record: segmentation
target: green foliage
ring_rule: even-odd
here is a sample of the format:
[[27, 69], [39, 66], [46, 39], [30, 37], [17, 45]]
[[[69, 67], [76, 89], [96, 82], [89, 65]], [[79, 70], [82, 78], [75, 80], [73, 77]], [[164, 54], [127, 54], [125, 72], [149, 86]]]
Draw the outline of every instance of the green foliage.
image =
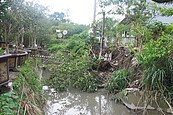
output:
[[[18, 45], [21, 43], [25, 45], [26, 47], [30, 45], [33, 45], [33, 41], [37, 39], [37, 45], [41, 45], [42, 46], [46, 45], [47, 41], [49, 41], [49, 35], [48, 31], [47, 31], [50, 26], [49, 25], [49, 21], [46, 15], [45, 14], [46, 8], [41, 5], [32, 2], [21, 0], [4, 0], [0, 2], [0, 6], [3, 7], [3, 11], [1, 11], [0, 16], [1, 23], [0, 24], [0, 31], [1, 39], [6, 42], [11, 42], [17, 45]], [[3, 16], [1, 19], [1, 12]], [[23, 40], [20, 39], [23, 38]]]
[[0, 54], [1, 56], [4, 52], [4, 51], [1, 47], [0, 49]]
[[157, 65], [157, 67], [162, 67], [163, 63], [167, 60], [167, 61], [170, 60], [169, 57], [172, 53], [173, 45], [172, 47], [173, 41], [173, 40], [171, 36], [166, 35], [162, 35], [159, 39], [155, 41], [156, 40], [151, 40], [145, 45], [144, 46], [144, 47], [140, 55], [140, 59], [141, 63], [147, 66], [150, 65], [148, 66], [155, 64], [153, 65]]
[[[163, 94], [167, 96], [167, 97], [171, 97], [171, 96], [173, 92], [171, 89], [173, 86], [173, 73], [172, 75], [173, 69], [173, 62], [172, 58], [173, 54], [173, 45], [172, 47], [173, 41], [173, 37], [170, 35], [165, 35], [163, 34], [160, 38], [154, 41], [155, 40], [152, 40], [146, 44], [144, 46], [139, 56], [139, 64], [141, 64], [143, 66], [144, 70], [144, 78], [142, 83], [145, 89], [148, 90], [157, 91], [163, 95]], [[167, 95], [168, 93], [169, 95], [169, 96]]]
[[147, 27], [148, 31], [149, 30], [151, 35], [147, 42], [151, 39], [151, 38], [156, 40], [157, 38], [158, 40], [159, 36], [161, 36], [163, 31], [165, 31], [165, 25], [161, 22], [155, 22], [151, 24], [148, 24]]
[[58, 26], [59, 25], [62, 23], [68, 22], [68, 19], [64, 19], [67, 17], [65, 13], [63, 12], [54, 12], [53, 14], [49, 15], [50, 18], [52, 22], [52, 25]]
[[162, 16], [172, 16], [173, 14], [173, 8], [170, 8], [160, 7], [160, 12]]
[[[59, 50], [61, 51], [74, 50], [74, 48], [77, 49], [82, 46], [84, 46], [85, 42], [88, 37], [87, 33], [88, 27], [83, 25], [73, 24], [74, 23], [66, 24], [68, 23], [64, 23], [58, 26], [54, 26], [49, 30], [52, 31], [53, 37], [54, 39], [51, 40], [49, 45], [48, 46], [49, 51], [54, 52], [54, 53], [58, 51]], [[61, 30], [67, 30], [68, 32], [68, 34], [62, 39], [57, 38], [56, 34], [58, 34], [55, 31], [56, 29]]]
[[172, 23], [168, 25], [165, 25], [165, 27], [164, 34], [173, 35], [173, 23]]
[[69, 23], [63, 23], [57, 26], [57, 25], [52, 26], [49, 31], [50, 31], [50, 32], [53, 36], [53, 37], [58, 39], [57, 36], [58, 33], [56, 33], [56, 30], [60, 30], [62, 33], [63, 30], [67, 30], [68, 34], [67, 32], [67, 35], [66, 35], [62, 38], [67, 39], [75, 34], [79, 34], [83, 32], [84, 31], [86, 31], [90, 28], [88, 26], [79, 24]]
[[[123, 33], [126, 32], [129, 36], [133, 35], [135, 39], [130, 39], [129, 37], [129, 41], [134, 42], [130, 45], [136, 45], [134, 44], [135, 42], [137, 47], [142, 47], [142, 43], [143, 44], [147, 42], [151, 39], [151, 33], [147, 26], [150, 22], [151, 24], [151, 20], [156, 14], [157, 10], [157, 6], [151, 3], [150, 6], [146, 0], [138, 1], [140, 0], [119, 0], [121, 1], [115, 0], [101, 0], [100, 3], [101, 3], [101, 7], [104, 8], [111, 5], [113, 5], [117, 8], [114, 8], [110, 11], [108, 13], [121, 15], [119, 14], [125, 15], [125, 18], [120, 22], [121, 23], [116, 25], [116, 37], [117, 46], [120, 40], [121, 42], [120, 38], [121, 38]], [[112, 25], [116, 24], [112, 22], [113, 23]], [[126, 7], [126, 8], [124, 7], [125, 5]], [[113, 32], [115, 32], [114, 30]]]
[[20, 98], [16, 92], [14, 91], [10, 91], [10, 92], [0, 95], [0, 115], [13, 115], [17, 114], [17, 109], [19, 104], [19, 100]]
[[88, 37], [87, 36], [87, 32], [82, 32], [82, 33], [71, 36], [67, 39], [64, 39], [62, 43], [57, 44], [57, 46], [62, 44], [64, 45], [63, 49], [59, 49], [56, 54], [56, 62], [61, 63], [59, 64], [52, 64], [48, 65], [51, 75], [51, 77], [47, 80], [46, 81], [47, 85], [53, 88], [58, 91], [63, 91], [67, 89], [70, 85], [80, 89], [83, 91], [92, 92], [96, 90], [96, 83], [95, 76], [91, 75], [89, 71], [86, 69], [90, 68], [90, 60], [88, 54], [89, 56], [89, 51], [85, 43], [86, 43]]
[[166, 73], [164, 72], [167, 72], [163, 69], [159, 69], [157, 68], [153, 65], [152, 67], [148, 67], [144, 72], [145, 72], [145, 78], [143, 82], [143, 85], [145, 85], [145, 88], [151, 90], [158, 90], [163, 91], [165, 87], [163, 87], [164, 81], [164, 80], [166, 77]]
[[107, 91], [114, 92], [114, 93], [120, 90], [123, 90], [129, 81], [128, 77], [129, 73], [128, 71], [124, 69], [119, 69], [121, 70], [114, 71], [111, 76], [111, 77], [108, 82], [106, 88], [109, 90]]
[[60, 50], [64, 50], [65, 46], [64, 44], [52, 44], [50, 48], [47, 49], [51, 52], [54, 52]]
[[62, 91], [66, 90], [66, 89], [69, 85], [68, 74], [65, 73], [68, 72], [69, 67], [67, 66], [67, 62], [64, 61], [67, 61], [65, 57], [62, 53], [62, 52], [59, 51], [57, 54], [58, 57], [57, 62], [59, 62], [62, 64], [52, 64], [48, 65], [48, 70], [49, 68], [50, 74], [51, 74], [49, 79], [45, 81], [45, 84], [53, 88], [58, 91]]
[[75, 34], [72, 36], [71, 36], [67, 39], [60, 39], [52, 40], [51, 44], [48, 49], [49, 49], [50, 52], [63, 51], [72, 51], [76, 52], [74, 51], [79, 51], [79, 49], [83, 47], [84, 45], [85, 47], [85, 43], [88, 37], [87, 32], [85, 31], [79, 34]]
[[75, 86], [75, 87], [80, 89], [81, 91], [88, 92], [95, 92], [97, 88], [96, 84], [97, 80], [96, 82], [96, 77], [92, 75], [88, 72], [86, 72], [82, 75], [84, 76], [78, 76], [77, 78], [73, 78], [73, 86]]
[[79, 49], [85, 51], [79, 52], [81, 51], [72, 52], [63, 54], [63, 52], [59, 51], [57, 55], [57, 62], [61, 62], [61, 64], [57, 65], [52, 64], [49, 66], [50, 74], [51, 72], [51, 77], [46, 81], [47, 85], [48, 85], [58, 91], [62, 91], [66, 90], [69, 86], [70, 85], [75, 86], [73, 87], [79, 88], [83, 91], [85, 91], [92, 92], [96, 90], [96, 84], [95, 77], [91, 75], [90, 74], [87, 70], [87, 68], [89, 68], [88, 51], [87, 53], [84, 49]]
[[[29, 111], [31, 112], [39, 115], [40, 114], [37, 107], [41, 108], [43, 103], [43, 96], [41, 93], [42, 87], [38, 76], [34, 70], [34, 64], [32, 60], [27, 60], [27, 62], [22, 67], [20, 70], [20, 72], [17, 79], [13, 82], [13, 90], [7, 93], [0, 95], [0, 115], [16, 115], [18, 112], [19, 106], [20, 108], [20, 114], [23, 114], [25, 111], [23, 108], [25, 108], [26, 106], [26, 111]], [[21, 102], [24, 103], [26, 103], [26, 105], [22, 105], [20, 104]], [[27, 107], [28, 106], [28, 107], [32, 107], [33, 104], [34, 106], [32, 109]], [[29, 103], [31, 105], [28, 105]]]
[[[29, 106], [30, 107], [26, 109], [27, 113], [29, 111], [33, 113], [33, 114], [36, 113], [39, 115], [44, 102], [44, 98], [42, 92], [42, 87], [40, 79], [39, 81], [39, 77], [38, 75], [36, 70], [35, 72], [35, 67], [34, 69], [36, 63], [39, 63], [38, 60], [30, 59], [28, 60], [27, 60], [25, 64], [24, 64], [20, 70], [20, 72], [17, 79], [13, 82], [13, 87], [16, 92], [21, 98], [21, 96], [24, 97], [20, 100], [23, 102], [27, 102], [25, 106]], [[20, 110], [20, 113], [25, 112], [22, 110]], [[21, 104], [20, 106], [22, 106]], [[31, 109], [33, 110], [30, 110]]]
[[3, 0], [5, 1], [0, 1], [0, 19], [4, 17], [7, 11], [8, 5], [9, 7], [10, 0]]
[[[33, 60], [27, 60], [26, 64], [22, 66], [21, 70], [20, 68], [19, 79], [20, 79], [24, 78], [27, 85], [29, 85], [29, 86], [34, 92], [38, 94], [41, 93], [41, 88], [42, 90], [41, 84], [39, 78], [39, 77], [36, 73], [36, 72], [33, 67], [35, 67]], [[15, 83], [14, 83], [14, 85], [17, 85]], [[14, 86], [14, 87], [15, 89], [16, 87]]]

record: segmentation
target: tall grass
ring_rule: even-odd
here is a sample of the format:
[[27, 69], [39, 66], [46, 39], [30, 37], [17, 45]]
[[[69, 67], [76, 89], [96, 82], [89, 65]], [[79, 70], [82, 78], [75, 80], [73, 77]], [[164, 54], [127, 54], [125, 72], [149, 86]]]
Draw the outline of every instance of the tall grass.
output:
[[[172, 91], [173, 85], [173, 61], [171, 58], [173, 55], [173, 45], [172, 47], [173, 40], [171, 36], [164, 36], [166, 35], [162, 36], [157, 40], [152, 40], [145, 45], [144, 46], [139, 56], [140, 61], [139, 61], [141, 65], [142, 65], [144, 69], [143, 75], [143, 80], [141, 84], [146, 91], [157, 92], [158, 95], [162, 95], [162, 97], [167, 98], [165, 99], [172, 100], [173, 98], [173, 89]], [[173, 105], [173, 102], [169, 101], [172, 105]]]

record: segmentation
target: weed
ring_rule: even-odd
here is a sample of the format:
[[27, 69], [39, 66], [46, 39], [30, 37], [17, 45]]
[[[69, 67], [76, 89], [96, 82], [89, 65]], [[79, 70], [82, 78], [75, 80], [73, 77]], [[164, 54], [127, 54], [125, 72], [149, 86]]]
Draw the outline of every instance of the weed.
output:
[[107, 88], [109, 92], [113, 92], [114, 93], [118, 91], [123, 90], [129, 81], [128, 77], [129, 73], [128, 71], [124, 69], [119, 69], [121, 70], [114, 71], [111, 76], [111, 77], [108, 82], [106, 88]]

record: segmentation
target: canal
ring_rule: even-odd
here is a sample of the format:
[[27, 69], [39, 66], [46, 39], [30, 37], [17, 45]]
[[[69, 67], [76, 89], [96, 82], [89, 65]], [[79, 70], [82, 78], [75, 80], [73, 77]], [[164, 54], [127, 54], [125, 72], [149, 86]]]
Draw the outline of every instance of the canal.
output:
[[46, 115], [137, 115], [132, 111], [126, 108], [126, 107], [119, 103], [115, 103], [115, 101], [111, 100], [110, 97], [105, 90], [102, 89], [95, 93], [88, 93], [82, 92], [78, 90], [74, 89], [70, 89], [66, 92], [60, 93], [51, 93], [54, 91], [52, 90], [47, 91], [48, 96], [47, 105], [45, 109], [46, 111], [45, 110]]
[[[99, 89], [97, 92], [93, 93], [89, 93], [83, 92], [77, 89], [71, 88], [68, 89], [68, 91], [59, 93], [56, 93], [53, 89], [49, 89], [48, 86], [43, 86], [43, 90], [46, 95], [47, 99], [46, 104], [44, 108], [45, 115], [173, 115], [160, 112], [156, 110], [146, 110], [148, 111], [143, 114], [143, 110], [136, 111], [128, 109], [127, 107], [120, 102], [118, 101], [104, 89]], [[49, 73], [46, 71], [41, 71], [40, 77], [44, 79], [44, 78], [49, 76]], [[42, 76], [43, 74], [43, 78]]]

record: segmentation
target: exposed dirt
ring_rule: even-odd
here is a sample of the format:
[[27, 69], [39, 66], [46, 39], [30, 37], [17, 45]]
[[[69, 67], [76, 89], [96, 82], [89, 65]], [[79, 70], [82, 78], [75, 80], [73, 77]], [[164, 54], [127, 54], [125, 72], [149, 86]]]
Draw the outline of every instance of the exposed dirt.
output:
[[[114, 73], [114, 71], [122, 68], [129, 69], [127, 68], [132, 67], [135, 71], [137, 63], [137, 58], [135, 61], [133, 53], [128, 49], [130, 48], [123, 46], [119, 46], [121, 47], [117, 47], [111, 51], [107, 48], [103, 49], [102, 55], [109, 55], [109, 57], [108, 58], [101, 61], [96, 64], [95, 66], [98, 66], [93, 68], [92, 67], [92, 72], [97, 76], [97, 80], [103, 84], [105, 84], [109, 79], [113, 71]], [[138, 79], [139, 78], [135, 78], [132, 80], [136, 82], [132, 84], [132, 87], [136, 87], [135, 85], [139, 84], [138, 83], [138, 82], [134, 80]], [[94, 55], [98, 55], [99, 53], [98, 48], [94, 49], [98, 51], [91, 51], [97, 54]]]

